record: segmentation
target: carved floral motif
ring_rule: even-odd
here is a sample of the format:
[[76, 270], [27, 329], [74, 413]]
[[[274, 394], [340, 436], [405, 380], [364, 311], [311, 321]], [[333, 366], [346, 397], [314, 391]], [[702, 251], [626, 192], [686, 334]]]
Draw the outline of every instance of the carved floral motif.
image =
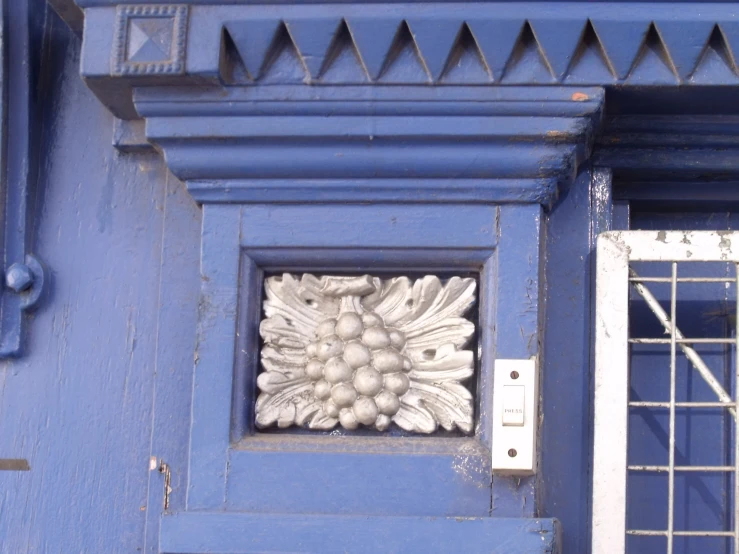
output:
[[472, 394], [462, 383], [474, 374], [474, 357], [472, 351], [463, 349], [475, 331], [475, 325], [463, 317], [475, 302], [476, 281], [470, 278], [453, 277], [443, 282], [437, 276], [428, 276], [412, 281], [406, 277], [383, 279], [366, 275], [360, 277], [297, 275], [287, 274], [265, 279], [265, 318], [259, 327], [264, 344], [261, 354], [262, 372], [256, 381], [260, 391], [256, 404], [256, 424], [262, 428], [275, 425], [284, 428], [296, 425], [318, 430], [329, 430], [339, 424], [346, 429], [355, 429], [362, 425], [382, 431], [394, 422], [405, 431], [432, 434], [439, 426], [450, 431], [456, 428], [468, 434], [473, 430]]

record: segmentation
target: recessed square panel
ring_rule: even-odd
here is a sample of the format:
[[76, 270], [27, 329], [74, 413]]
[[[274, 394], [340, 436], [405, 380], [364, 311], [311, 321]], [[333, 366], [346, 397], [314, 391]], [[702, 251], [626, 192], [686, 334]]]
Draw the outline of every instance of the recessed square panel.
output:
[[184, 72], [184, 61], [186, 42], [188, 8], [184, 6], [163, 6], [119, 6], [117, 14], [113, 70], [115, 74], [141, 75], [180, 74]]

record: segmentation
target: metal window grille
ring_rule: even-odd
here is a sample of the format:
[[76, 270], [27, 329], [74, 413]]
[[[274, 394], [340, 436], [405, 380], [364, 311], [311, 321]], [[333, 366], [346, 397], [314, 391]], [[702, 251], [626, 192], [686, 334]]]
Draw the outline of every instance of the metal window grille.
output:
[[[739, 280], [739, 232], [627, 231], [605, 233], [599, 236], [597, 247], [594, 463], [592, 530], [592, 554], [616, 554], [627, 551], [627, 537], [663, 537], [667, 554], [674, 554], [677, 537], [725, 537], [735, 554], [739, 554], [739, 511], [735, 503], [739, 496], [739, 443], [736, 439], [737, 395], [731, 393], [739, 379], [739, 335], [736, 331], [739, 296], [735, 291]], [[729, 516], [725, 529], [676, 529], [676, 478], [689, 472], [725, 475], [729, 489], [727, 501]], [[676, 456], [676, 413], [699, 409], [713, 409], [727, 413], [733, 429], [726, 437], [727, 465], [680, 464]], [[724, 283], [727, 288], [732, 287], [734, 301], [731, 336], [695, 338], [682, 333], [678, 307], [681, 289], [692, 284]], [[667, 463], [658, 465], [629, 462], [629, 418], [634, 409], [667, 411], [668, 417]], [[627, 525], [628, 489], [629, 474], [636, 473], [667, 477], [666, 527], [651, 529]], [[669, 372], [669, 399], [634, 399], [630, 390], [630, 350], [637, 345], [661, 345], [665, 350], [664, 359], [670, 362], [662, 369]], [[678, 401], [677, 376], [678, 361], [685, 362], [705, 384], [713, 397], [708, 401]], [[630, 335], [629, 314], [631, 296], [635, 296], [647, 306], [663, 332], [662, 336], [650, 338]], [[707, 345], [722, 345], [729, 350], [732, 358], [733, 386], [729, 389], [714, 374], [698, 350]], [[636, 268], [642, 262], [658, 262], [667, 269], [660, 277], [640, 275]], [[710, 262], [720, 262], [729, 267], [731, 273], [720, 277], [700, 275], [701, 268], [706, 268]], [[653, 295], [652, 288], [670, 287], [665, 295], [670, 300], [661, 302]]]

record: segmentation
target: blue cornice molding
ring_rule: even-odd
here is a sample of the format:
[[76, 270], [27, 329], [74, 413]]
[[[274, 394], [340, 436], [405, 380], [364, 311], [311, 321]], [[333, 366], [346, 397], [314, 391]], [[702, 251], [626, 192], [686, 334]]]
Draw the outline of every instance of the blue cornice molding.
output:
[[[120, 118], [135, 118], [129, 96], [120, 90], [154, 81], [164, 84], [233, 84], [247, 86], [269, 86], [275, 84], [307, 84], [312, 86], [433, 84], [441, 86], [470, 85], [677, 86], [738, 85], [737, 58], [739, 54], [739, 9], [736, 4], [684, 3], [670, 10], [662, 3], [595, 2], [393, 3], [363, 3], [275, 5], [217, 4], [202, 1], [165, 4], [88, 1], [78, 3], [86, 8], [85, 41], [82, 72], [95, 91]], [[138, 10], [141, 16], [176, 7], [187, 13], [187, 28], [157, 26], [160, 41], [182, 41], [184, 65], [150, 51], [136, 52], [141, 59], [150, 61], [146, 71], [124, 74], [114, 71], [128, 46], [115, 38], [126, 32], [131, 18], [121, 16], [122, 11]]]
[[559, 188], [573, 179], [579, 164], [588, 158], [604, 100], [602, 88], [508, 87], [489, 90], [478, 87], [456, 88], [412, 87], [325, 87], [283, 86], [262, 90], [246, 87], [199, 89], [165, 87], [136, 90], [136, 109], [146, 120], [146, 138], [164, 153], [169, 169], [186, 184], [195, 199], [203, 203], [458, 202], [552, 204]]
[[597, 2], [508, 2], [277, 4], [182, 2], [174, 4], [80, 0], [85, 16], [81, 72], [89, 86], [115, 115], [124, 120], [145, 119], [146, 123], [119, 124], [115, 133], [119, 148], [132, 150], [141, 147], [140, 135], [165, 153], [169, 166], [200, 202], [422, 201], [553, 202], [557, 189], [568, 182], [581, 161], [588, 157], [603, 106], [603, 88], [616, 86], [621, 90], [734, 88], [739, 82], [739, 20], [736, 3], [681, 3], [679, 9], [666, 9], [665, 3]]
[[715, 179], [739, 179], [739, 116], [726, 114], [716, 115], [641, 115], [612, 116], [604, 121], [604, 131], [597, 139], [592, 160], [595, 165], [608, 167], [623, 174], [627, 173], [637, 176], [642, 180], [656, 179], [677, 181], [688, 180], [698, 181], [700, 177]]

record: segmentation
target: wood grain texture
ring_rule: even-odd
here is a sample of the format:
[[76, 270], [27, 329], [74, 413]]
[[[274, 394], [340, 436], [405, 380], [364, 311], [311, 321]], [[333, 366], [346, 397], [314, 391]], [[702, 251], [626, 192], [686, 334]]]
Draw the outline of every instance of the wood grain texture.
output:
[[[0, 451], [6, 457], [28, 458], [31, 471], [0, 474], [0, 552], [11, 554], [57, 552], [136, 552], [144, 547], [144, 528], [148, 510], [161, 511], [161, 504], [149, 505], [147, 490], [156, 346], [156, 324], [162, 251], [162, 233], [166, 172], [159, 158], [150, 155], [132, 158], [118, 156], [109, 148], [113, 120], [78, 79], [79, 44], [54, 15], [49, 30], [53, 45], [49, 68], [51, 102], [44, 106], [46, 121], [41, 171], [40, 225], [36, 228], [38, 251], [53, 269], [51, 297], [47, 306], [36, 314], [27, 357], [0, 368]], [[197, 233], [197, 211], [191, 203], [189, 224]], [[193, 329], [178, 329], [174, 319], [172, 331], [192, 336]], [[188, 285], [197, 294], [197, 272]]]
[[[187, 476], [189, 440], [189, 421], [187, 416], [191, 409], [193, 373], [192, 369], [197, 320], [199, 291], [199, 248], [202, 211], [198, 209], [182, 184], [169, 175], [166, 180], [159, 294], [156, 312], [158, 319], [153, 397], [154, 401], [150, 450], [149, 455], [159, 463], [165, 462], [171, 470], [171, 491], [168, 499], [169, 509], [174, 511], [184, 509], [187, 493]], [[145, 548], [147, 554], [158, 554], [159, 520], [164, 503], [165, 477], [157, 471], [149, 471]]]

